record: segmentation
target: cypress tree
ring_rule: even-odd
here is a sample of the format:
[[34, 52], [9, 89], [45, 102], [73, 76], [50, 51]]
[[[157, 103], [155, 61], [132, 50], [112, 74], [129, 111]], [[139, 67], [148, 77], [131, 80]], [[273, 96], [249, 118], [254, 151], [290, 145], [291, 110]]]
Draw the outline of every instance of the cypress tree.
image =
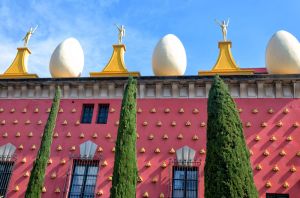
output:
[[136, 148], [136, 84], [137, 84], [136, 80], [131, 77], [129, 77], [127, 86], [126, 86], [123, 97], [120, 116], [120, 121], [117, 138], [116, 145], [113, 175], [112, 186], [110, 190], [110, 198], [135, 198], [136, 196], [137, 171]]
[[45, 172], [50, 153], [54, 128], [56, 124], [56, 120], [60, 103], [61, 91], [59, 87], [57, 87], [55, 91], [55, 95], [52, 104], [51, 110], [46, 124], [41, 142], [40, 148], [38, 152], [36, 160], [35, 160], [29, 181], [29, 183], [25, 194], [25, 198], [37, 198], [41, 197], [42, 189], [44, 182]]
[[205, 182], [205, 197], [208, 198], [257, 198], [258, 196], [253, 177], [250, 161], [250, 155], [244, 138], [243, 129], [235, 103], [230, 94], [226, 85], [219, 76], [215, 76], [214, 81], [209, 93], [207, 110], [208, 114], [207, 127], [207, 144], [206, 142], [207, 152], [204, 170]]

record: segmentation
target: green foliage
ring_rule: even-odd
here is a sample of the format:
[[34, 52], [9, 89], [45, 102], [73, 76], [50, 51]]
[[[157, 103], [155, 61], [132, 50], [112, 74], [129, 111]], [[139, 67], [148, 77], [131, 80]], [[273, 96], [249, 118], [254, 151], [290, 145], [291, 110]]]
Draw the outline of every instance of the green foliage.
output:
[[137, 82], [131, 77], [129, 77], [128, 83], [125, 89], [121, 107], [120, 120], [117, 137], [116, 146], [114, 165], [112, 185], [110, 192], [110, 198], [135, 198], [136, 196], [137, 171], [136, 148], [136, 90]]
[[219, 76], [216, 76], [209, 93], [208, 103], [207, 112], [208, 110], [207, 133], [207, 150], [206, 161], [204, 170], [205, 180], [205, 198], [257, 198], [258, 196], [253, 177], [250, 161], [250, 155], [244, 138], [243, 129], [235, 103], [230, 94], [226, 85]]
[[39, 198], [41, 197], [42, 189], [44, 182], [45, 172], [47, 165], [48, 160], [50, 156], [50, 152], [51, 148], [53, 133], [54, 127], [55, 129], [57, 115], [58, 113], [61, 95], [61, 91], [59, 87], [57, 87], [55, 91], [55, 97], [54, 97], [50, 113], [46, 124], [41, 142], [41, 145], [37, 155], [37, 157], [34, 163], [29, 182], [25, 195], [25, 198]]

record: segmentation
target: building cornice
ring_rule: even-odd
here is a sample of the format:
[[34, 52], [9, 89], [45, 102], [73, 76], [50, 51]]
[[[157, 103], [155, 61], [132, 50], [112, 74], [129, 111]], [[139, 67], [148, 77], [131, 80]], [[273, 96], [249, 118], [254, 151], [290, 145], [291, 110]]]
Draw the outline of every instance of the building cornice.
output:
[[[62, 89], [63, 97], [72, 99], [81, 98], [122, 98], [124, 88], [127, 81], [127, 77], [102, 77], [100, 78], [86, 77], [80, 78], [46, 78], [24, 79], [0, 79], [0, 98], [15, 98], [32, 99], [30, 98], [42, 99], [53, 98], [55, 86], [59, 85]], [[221, 76], [229, 87], [231, 95], [235, 98], [300, 98], [300, 75], [269, 75], [262, 74], [258, 75], [245, 75]], [[166, 77], [146, 76], [138, 77], [138, 98], [207, 98], [213, 80], [213, 76], [170, 76]]]

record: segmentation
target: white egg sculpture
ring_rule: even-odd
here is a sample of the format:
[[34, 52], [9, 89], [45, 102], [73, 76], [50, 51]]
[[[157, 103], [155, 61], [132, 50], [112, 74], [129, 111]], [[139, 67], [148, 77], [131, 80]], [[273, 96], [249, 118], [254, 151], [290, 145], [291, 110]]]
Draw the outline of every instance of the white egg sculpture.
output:
[[83, 50], [78, 40], [72, 37], [65, 40], [58, 45], [55, 49], [51, 56], [50, 62], [49, 65], [50, 72], [52, 77], [56, 78], [73, 77], [80, 77], [81, 74], [83, 70], [84, 62], [84, 55]]
[[187, 61], [185, 49], [182, 43], [181, 42], [175, 35], [171, 34], [168, 34], [162, 38], [157, 44], [154, 50], [152, 57], [152, 67], [153, 71], [156, 76], [176, 76], [183, 75], [185, 72], [187, 64]]
[[286, 31], [282, 30], [280, 30], [273, 35], [268, 44], [266, 50], [265, 60], [268, 73], [273, 74], [299, 74], [300, 72], [300, 45], [298, 40], [293, 35]]

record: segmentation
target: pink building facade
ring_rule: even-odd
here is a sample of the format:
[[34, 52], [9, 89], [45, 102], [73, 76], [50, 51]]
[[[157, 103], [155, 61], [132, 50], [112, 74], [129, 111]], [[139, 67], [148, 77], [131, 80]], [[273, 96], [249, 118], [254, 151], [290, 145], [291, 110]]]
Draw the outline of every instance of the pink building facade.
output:
[[[128, 78], [111, 78], [48, 79], [16, 80], [0, 80], [0, 144], [2, 176], [0, 190], [8, 197], [24, 197], [33, 163], [39, 148], [42, 134], [48, 115], [54, 93], [54, 87], [59, 84], [62, 89], [63, 95], [55, 129], [50, 157], [46, 172], [42, 197], [109, 197], [114, 160], [114, 148], [117, 134], [122, 94]], [[206, 152], [206, 145], [207, 97], [212, 81], [212, 77], [186, 76], [182, 77], [138, 77], [137, 124], [138, 137], [137, 142], [137, 151], [139, 175], [139, 182], [137, 186], [137, 197], [189, 197], [204, 197], [204, 168]], [[268, 193], [275, 193], [294, 198], [300, 193], [300, 128], [300, 86], [299, 75], [270, 75], [261, 74], [249, 76], [228, 76], [223, 78], [229, 87], [231, 94], [235, 99], [244, 128], [245, 137], [250, 151], [254, 178], [260, 197], [266, 197]], [[81, 164], [81, 168], [78, 173], [83, 170], [83, 175], [77, 174], [75, 168]], [[179, 169], [179, 175], [186, 176], [177, 181], [176, 173]], [[86, 191], [93, 191], [92, 195], [84, 194]], [[188, 172], [192, 172], [192, 179], [187, 176]], [[182, 184], [186, 185], [184, 189], [179, 189]], [[85, 186], [85, 190], [80, 185], [76, 187], [80, 183]], [[93, 167], [88, 174], [88, 167]], [[77, 189], [81, 192], [73, 194]], [[180, 160], [185, 160], [186, 164]], [[82, 123], [87, 121], [91, 123]], [[191, 187], [190, 191], [187, 186]]]

